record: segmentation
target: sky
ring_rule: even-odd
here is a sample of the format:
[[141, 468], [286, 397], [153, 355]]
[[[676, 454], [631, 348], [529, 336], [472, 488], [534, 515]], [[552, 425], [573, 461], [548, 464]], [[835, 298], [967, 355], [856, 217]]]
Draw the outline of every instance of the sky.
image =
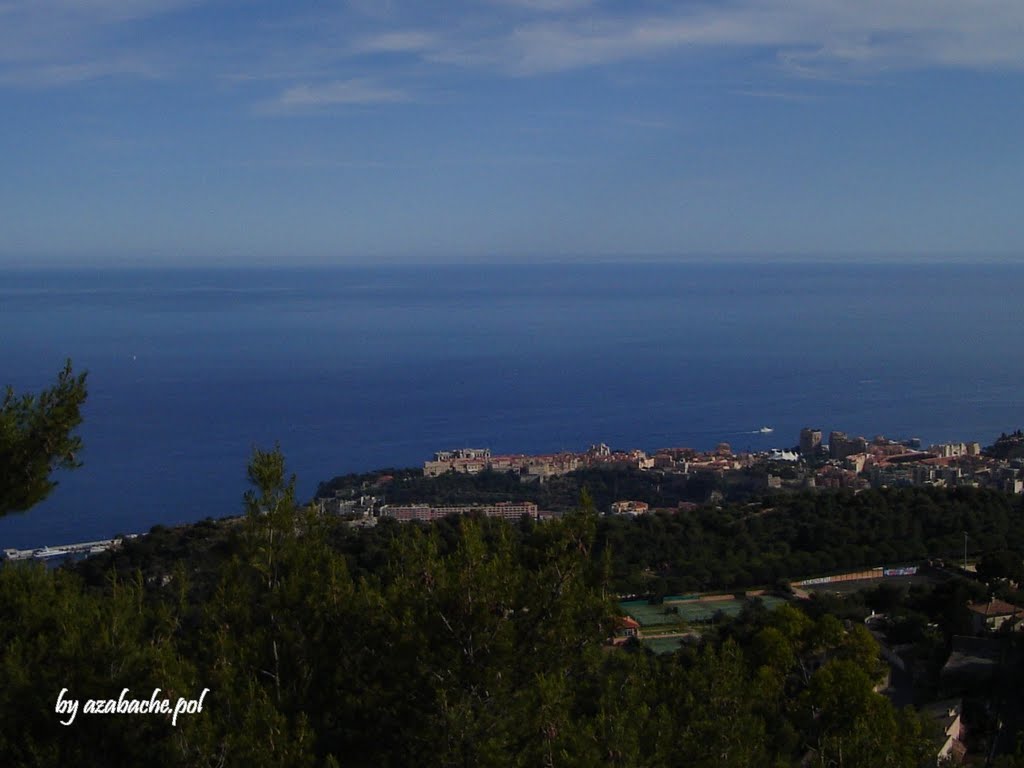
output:
[[1024, 186], [1024, 4], [1017, 0], [474, 0], [326, 2], [234, 0], [0, 0], [0, 265], [183, 264], [289, 264], [742, 256], [1019, 258], [1024, 251], [1019, 195]]

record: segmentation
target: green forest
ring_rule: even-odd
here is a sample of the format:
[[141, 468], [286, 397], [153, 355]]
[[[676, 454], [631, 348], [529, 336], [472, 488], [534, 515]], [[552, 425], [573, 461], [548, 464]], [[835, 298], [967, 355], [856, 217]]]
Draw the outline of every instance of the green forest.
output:
[[[730, 587], [828, 567], [942, 554], [968, 529], [979, 545], [1019, 548], [1020, 501], [983, 493], [825, 494], [626, 520], [600, 518], [586, 493], [559, 520], [513, 523], [468, 515], [427, 525], [386, 522], [365, 530], [299, 502], [283, 454], [277, 448], [252, 454], [245, 516], [153, 532], [108, 553], [51, 571], [38, 564], [8, 563], [0, 567], [0, 751], [5, 765], [332, 766], [843, 766], [847, 768], [935, 764], [934, 725], [875, 692], [885, 671], [877, 643], [861, 621], [847, 621], [815, 600], [764, 611], [757, 603], [672, 653], [656, 655], [632, 640], [614, 648], [609, 642], [619, 626], [618, 595], [633, 588]], [[57, 390], [40, 399], [8, 398], [1, 420], [8, 510], [32, 506], [17, 486], [29, 483], [45, 496], [52, 470], [66, 460], [85, 386], [67, 370]], [[80, 713], [66, 726], [57, 699], [115, 700], [127, 689], [126, 698], [147, 699], [158, 689], [170, 700], [203, 698], [203, 710], [181, 715]]]
[[[337, 546], [338, 522], [297, 504], [279, 452], [256, 453], [249, 471], [254, 484], [244, 519], [208, 526], [222, 529], [218, 544], [203, 557], [182, 556], [164, 573], [112, 568], [100, 579], [93, 563], [75, 570], [9, 564], [0, 573], [0, 751], [12, 765], [92, 765], [100, 755], [117, 755], [121, 764], [204, 765], [522, 765], [724, 766], [793, 765], [810, 753], [823, 766], [841, 753], [846, 766], [917, 766], [929, 750], [924, 727], [911, 711], [897, 712], [872, 689], [881, 670], [877, 647], [862, 625], [847, 629], [832, 615], [816, 618], [789, 606], [766, 615], [744, 633], [660, 657], [633, 646], [615, 650], [606, 644], [616, 625], [609, 556], [596, 553], [597, 516], [587, 508], [551, 522], [518, 529], [506, 523], [465, 518], [447, 527], [396, 526], [378, 566], [355, 577]], [[208, 687], [203, 713], [180, 716], [176, 726], [160, 715], [81, 715], [69, 726], [61, 725], [53, 707], [63, 688], [77, 698], [116, 698], [125, 687], [145, 699], [157, 687], [174, 696], [194, 697]]]
[[887, 566], [931, 560], [961, 561], [966, 533], [971, 558], [1007, 548], [1024, 552], [1024, 499], [992, 491], [972, 488], [901, 488], [872, 491], [784, 494], [750, 504], [705, 505], [691, 512], [649, 514], [636, 519], [602, 518], [598, 546], [612, 549], [615, 581], [625, 593], [659, 591], [670, 594], [702, 590], [746, 587], [864, 567]]
[[[611, 550], [613, 587], [622, 594], [676, 594], [707, 590], [770, 586], [780, 579], [792, 580], [862, 567], [888, 566], [932, 560], [960, 561], [963, 557], [965, 533], [971, 559], [1002, 548], [1024, 553], [1024, 498], [984, 488], [896, 488], [864, 491], [778, 492], [732, 501], [702, 504], [695, 509], [652, 513], [635, 518], [602, 516], [597, 524], [596, 551]], [[653, 507], [674, 507], [692, 493], [702, 497], [715, 480], [661, 475], [628, 469], [596, 469], [574, 472], [541, 484], [522, 484], [515, 475], [490, 472], [423, 477], [419, 470], [391, 470], [340, 477], [321, 485], [318, 495], [382, 493], [389, 503], [480, 504], [508, 501], [533, 501], [546, 510], [565, 510], [575, 508], [584, 493], [597, 509], [607, 510], [613, 501], [625, 498], [645, 501]]]

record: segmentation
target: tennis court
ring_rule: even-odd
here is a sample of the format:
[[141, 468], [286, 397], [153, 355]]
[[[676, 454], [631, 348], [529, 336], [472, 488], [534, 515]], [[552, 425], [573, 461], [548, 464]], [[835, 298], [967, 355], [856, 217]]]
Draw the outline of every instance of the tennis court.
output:
[[[702, 623], [711, 621], [717, 613], [721, 612], [728, 617], [735, 617], [740, 613], [747, 599], [734, 599], [709, 601], [705, 600], [696, 600], [666, 603], [666, 607], [674, 607], [678, 609], [680, 618], [687, 623]], [[782, 598], [771, 596], [763, 596], [759, 598], [767, 609], [771, 610], [785, 602]]]
[[[739, 614], [747, 600], [732, 598], [708, 600], [666, 598], [662, 605], [651, 605], [641, 600], [628, 601], [620, 603], [622, 610], [636, 620], [644, 630], [684, 624], [697, 624], [710, 622], [719, 611], [730, 618]], [[769, 611], [786, 602], [783, 598], [772, 596], [758, 597]]]
[[672, 612], [666, 613], [667, 603], [663, 605], [652, 605], [642, 599], [620, 603], [620, 606], [625, 613], [631, 616], [640, 624], [643, 629], [648, 629], [670, 625], [678, 625], [682, 617]]

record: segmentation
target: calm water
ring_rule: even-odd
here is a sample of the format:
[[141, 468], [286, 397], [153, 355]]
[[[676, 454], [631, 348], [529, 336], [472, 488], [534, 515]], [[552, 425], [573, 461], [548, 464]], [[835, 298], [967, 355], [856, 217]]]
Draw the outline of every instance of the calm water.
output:
[[[601, 440], [615, 447], [712, 446], [720, 441], [757, 449], [793, 446], [802, 425], [926, 440], [975, 439], [987, 444], [1000, 432], [1024, 425], [1024, 331], [1020, 299], [1024, 265], [619, 265], [345, 268], [314, 270], [0, 272], [0, 381], [25, 392], [50, 384], [67, 356], [89, 373], [90, 394], [83, 427], [85, 468], [64, 475], [54, 496], [29, 513], [0, 519], [0, 547], [66, 543], [239, 512], [250, 448], [281, 443], [307, 497], [321, 479], [345, 472], [419, 464], [436, 449], [472, 445], [509, 453], [580, 449]], [[772, 436], [754, 433], [762, 425], [775, 427]]]

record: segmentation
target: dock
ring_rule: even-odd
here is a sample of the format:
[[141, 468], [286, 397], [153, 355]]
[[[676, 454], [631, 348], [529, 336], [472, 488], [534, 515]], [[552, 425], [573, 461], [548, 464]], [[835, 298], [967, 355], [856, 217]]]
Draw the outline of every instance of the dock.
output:
[[87, 556], [101, 553], [120, 546], [124, 540], [136, 538], [136, 534], [131, 534], [111, 539], [54, 546], [45, 546], [38, 548], [21, 550], [13, 548], [3, 549], [0, 560], [15, 561], [24, 561], [28, 560], [49, 561], [77, 556]]

